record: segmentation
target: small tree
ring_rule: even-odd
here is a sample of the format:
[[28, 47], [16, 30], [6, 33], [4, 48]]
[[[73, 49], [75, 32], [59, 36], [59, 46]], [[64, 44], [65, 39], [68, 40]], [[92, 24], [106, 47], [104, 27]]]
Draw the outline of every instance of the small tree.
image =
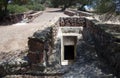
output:
[[8, 1], [10, 0], [1, 0], [0, 3], [0, 10], [3, 11], [7, 11]]
[[65, 0], [61, 3], [63, 3], [63, 7], [62, 10], [64, 10], [69, 7], [75, 4], [77, 0]]
[[110, 12], [114, 12], [115, 10], [115, 5], [114, 0], [99, 0], [98, 2], [100, 3], [97, 3], [97, 5], [96, 9], [98, 13], [103, 13]]
[[51, 0], [51, 2], [54, 8], [55, 7], [59, 7], [61, 4], [63, 6], [62, 10], [64, 10], [72, 5], [74, 5], [75, 4], [77, 0]]
[[84, 5], [91, 4], [95, 1], [97, 0], [50, 0], [53, 2], [51, 2], [53, 5], [53, 7], [57, 7], [61, 5], [63, 6], [62, 10], [64, 10], [69, 7], [76, 4], [77, 3], [78, 3], [82, 6], [79, 8], [83, 8]]

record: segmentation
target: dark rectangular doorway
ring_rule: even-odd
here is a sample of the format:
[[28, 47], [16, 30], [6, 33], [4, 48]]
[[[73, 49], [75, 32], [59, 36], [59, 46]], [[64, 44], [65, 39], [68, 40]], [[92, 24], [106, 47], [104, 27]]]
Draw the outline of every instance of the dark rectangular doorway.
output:
[[65, 45], [64, 48], [64, 60], [74, 60], [74, 46], [72, 45]]

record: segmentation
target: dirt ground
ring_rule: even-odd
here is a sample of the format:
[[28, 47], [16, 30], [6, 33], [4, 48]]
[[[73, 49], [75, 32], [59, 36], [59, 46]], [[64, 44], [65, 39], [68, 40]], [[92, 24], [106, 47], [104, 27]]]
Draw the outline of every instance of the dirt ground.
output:
[[17, 50], [23, 50], [28, 47], [27, 46], [28, 37], [32, 36], [34, 32], [38, 30], [42, 30], [47, 27], [50, 26], [50, 25], [55, 23], [58, 19], [60, 17], [67, 16], [63, 14], [63, 12], [58, 11], [61, 9], [56, 9], [50, 8], [48, 9], [47, 9], [44, 11], [42, 15], [38, 16], [35, 20], [30, 23], [18, 23], [13, 25], [5, 26], [0, 26], [0, 52], [7, 52]]

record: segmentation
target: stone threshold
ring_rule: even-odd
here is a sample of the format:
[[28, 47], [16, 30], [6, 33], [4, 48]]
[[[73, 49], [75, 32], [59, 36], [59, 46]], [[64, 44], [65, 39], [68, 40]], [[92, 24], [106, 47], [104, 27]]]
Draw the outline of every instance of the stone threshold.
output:
[[24, 73], [12, 74], [6, 74], [9, 75], [26, 75], [39, 76], [61, 76], [65, 74], [66, 73], [44, 73], [37, 71], [39, 72], [34, 72]]

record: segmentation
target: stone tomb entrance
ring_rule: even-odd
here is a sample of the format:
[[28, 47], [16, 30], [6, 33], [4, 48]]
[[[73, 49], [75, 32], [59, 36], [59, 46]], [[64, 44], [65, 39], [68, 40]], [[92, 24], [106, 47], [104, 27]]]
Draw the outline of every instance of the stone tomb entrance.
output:
[[67, 65], [72, 63], [73, 62], [74, 62], [76, 55], [76, 46], [77, 36], [69, 36], [65, 35], [67, 36], [63, 36], [63, 41], [61, 53], [61, 64], [63, 65]]
[[81, 38], [82, 38], [82, 33], [81, 35], [82, 27], [60, 27], [61, 33], [61, 65], [67, 65], [72, 64], [75, 60], [76, 56], [77, 52], [76, 54], [77, 41]]
[[75, 56], [74, 48], [75, 50], [74, 45], [64, 45], [64, 60], [74, 60], [74, 56], [75, 58], [74, 54]]
[[[84, 18], [75, 17], [71, 18], [67, 17], [68, 18], [61, 18], [57, 21], [53, 27], [49, 27], [44, 30], [40, 30], [34, 33], [35, 34], [31, 37], [30, 37], [28, 42], [29, 48], [28, 58], [30, 59], [30, 63], [33, 64], [39, 64], [43, 66], [52, 66], [54, 67], [56, 65], [66, 65], [73, 64], [76, 59], [77, 54], [76, 50], [77, 44], [80, 38], [82, 41], [82, 33], [81, 33], [83, 30], [83, 26], [85, 25], [85, 21]], [[36, 47], [35, 48], [35, 49], [32, 48]]]

